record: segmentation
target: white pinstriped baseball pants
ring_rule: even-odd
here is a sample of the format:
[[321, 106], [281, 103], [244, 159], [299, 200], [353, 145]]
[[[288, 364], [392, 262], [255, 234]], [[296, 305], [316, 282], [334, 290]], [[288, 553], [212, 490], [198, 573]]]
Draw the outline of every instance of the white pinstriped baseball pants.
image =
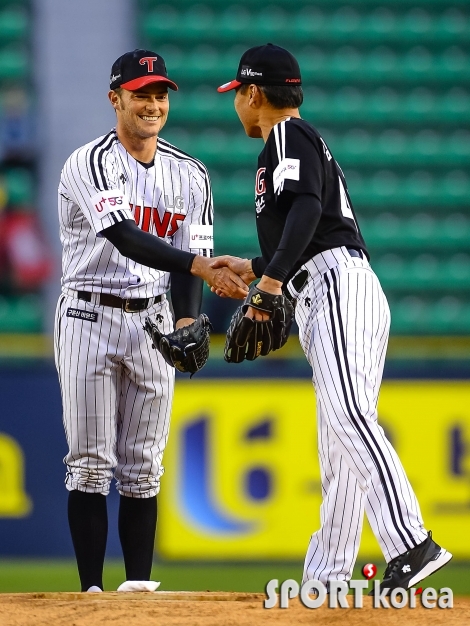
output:
[[[62, 294], [57, 305], [55, 331], [55, 358], [61, 387], [64, 426], [69, 450], [64, 460], [67, 470], [65, 482], [67, 489], [107, 495], [114, 475], [119, 494], [139, 498], [151, 498], [159, 492], [160, 478], [163, 473], [162, 456], [168, 437], [171, 407], [174, 388], [174, 370], [164, 360], [160, 353], [152, 348], [150, 339], [142, 328], [146, 316], [161, 316], [161, 330], [165, 333], [171, 332], [173, 325], [167, 299], [141, 312], [127, 313], [118, 308], [87, 303], [67, 294]], [[66, 316], [69, 308], [98, 315], [96, 321], [92, 321]]]
[[390, 321], [389, 307], [379, 282], [366, 259], [351, 256], [342, 246], [317, 255], [301, 268], [308, 270], [308, 280], [299, 294], [289, 282], [289, 291], [298, 298], [295, 315], [299, 328], [300, 342], [313, 371], [313, 383], [316, 395], [319, 452], [323, 501], [321, 507], [321, 528], [311, 536], [305, 562], [303, 579], [317, 579], [325, 583], [330, 580], [350, 580], [356, 559], [362, 530], [364, 509], [386, 560], [390, 560], [425, 540], [427, 536], [418, 503], [398, 456], [377, 422], [377, 404], [388, 338]]

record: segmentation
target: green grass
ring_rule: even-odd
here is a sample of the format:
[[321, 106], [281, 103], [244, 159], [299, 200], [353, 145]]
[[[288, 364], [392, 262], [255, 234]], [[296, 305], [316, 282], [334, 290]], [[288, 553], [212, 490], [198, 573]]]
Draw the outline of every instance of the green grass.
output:
[[[270, 579], [277, 578], [280, 582], [289, 578], [299, 580], [302, 570], [302, 563], [223, 564], [155, 562], [153, 569], [153, 579], [162, 581], [160, 590], [215, 590], [257, 592], [263, 592], [265, 585]], [[78, 591], [80, 587], [75, 562], [71, 560], [12, 560], [0, 559], [0, 593], [50, 591]], [[446, 586], [451, 587], [456, 595], [470, 595], [470, 563], [460, 563], [456, 562], [449, 565], [425, 581], [423, 586], [431, 586], [438, 589]], [[124, 569], [121, 561], [106, 561], [104, 581], [106, 590], [115, 590], [124, 579]], [[357, 565], [353, 578], [363, 578], [360, 574], [362, 562]], [[379, 574], [383, 573], [383, 565], [379, 564]]]

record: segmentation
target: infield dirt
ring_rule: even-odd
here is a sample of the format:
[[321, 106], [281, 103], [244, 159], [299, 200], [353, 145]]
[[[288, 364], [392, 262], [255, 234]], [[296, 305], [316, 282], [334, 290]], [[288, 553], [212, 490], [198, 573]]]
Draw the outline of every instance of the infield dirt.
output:
[[121, 594], [115, 592], [101, 594], [57, 593], [10, 594], [0, 595], [0, 625], [5, 626], [97, 626], [108, 624], [115, 626], [260, 626], [264, 625], [289, 626], [300, 624], [362, 626], [366, 624], [376, 624], [383, 626], [402, 623], [408, 626], [432, 626], [436, 625], [457, 626], [470, 624], [470, 598], [456, 598], [452, 609], [426, 609], [419, 607], [412, 609], [372, 609], [371, 598], [364, 598], [364, 609], [330, 609], [324, 606], [318, 609], [307, 609], [297, 600], [292, 601], [288, 609], [275, 608], [268, 610], [263, 608], [264, 594], [179, 592], [168, 592]]

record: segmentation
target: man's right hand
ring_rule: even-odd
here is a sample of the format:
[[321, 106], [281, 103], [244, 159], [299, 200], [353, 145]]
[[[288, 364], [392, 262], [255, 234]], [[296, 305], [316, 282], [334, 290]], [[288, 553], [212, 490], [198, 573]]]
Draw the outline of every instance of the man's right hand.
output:
[[218, 259], [231, 259], [244, 261], [235, 257], [220, 257], [210, 258], [197, 255], [194, 259], [191, 268], [191, 273], [202, 278], [211, 288], [214, 292], [223, 297], [229, 297], [237, 299], [244, 299], [248, 292], [248, 288], [243, 279], [238, 276], [236, 272], [229, 268], [227, 262], [218, 264]]
[[[213, 258], [211, 265], [214, 268], [218, 268], [227, 267], [238, 275], [246, 285], [249, 285], [257, 278], [252, 271], [252, 264], [251, 259], [244, 259], [227, 255]], [[221, 297], [225, 296], [220, 290], [213, 286], [211, 290]]]

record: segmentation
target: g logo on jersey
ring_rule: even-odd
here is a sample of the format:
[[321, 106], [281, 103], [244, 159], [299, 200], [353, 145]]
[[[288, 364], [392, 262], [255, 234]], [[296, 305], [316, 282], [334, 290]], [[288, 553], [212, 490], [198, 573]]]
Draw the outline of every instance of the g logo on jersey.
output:
[[264, 195], [266, 191], [265, 174], [266, 168], [259, 168], [257, 171], [255, 185], [255, 206], [257, 214], [261, 212], [265, 206]]

